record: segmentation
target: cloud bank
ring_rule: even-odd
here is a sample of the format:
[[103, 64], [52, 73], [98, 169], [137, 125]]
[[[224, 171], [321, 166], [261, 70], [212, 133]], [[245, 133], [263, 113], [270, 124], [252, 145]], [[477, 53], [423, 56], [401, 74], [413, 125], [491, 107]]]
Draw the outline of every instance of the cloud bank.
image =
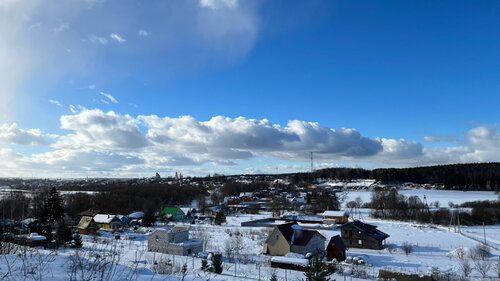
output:
[[[0, 148], [0, 173], [7, 175], [16, 172], [79, 176], [89, 175], [100, 176], [115, 176], [146, 175], [156, 171], [168, 171], [188, 166], [192, 173], [205, 173], [215, 170], [238, 169], [242, 162], [261, 157], [297, 162], [297, 165], [279, 164], [275, 169], [268, 165], [262, 165], [260, 172], [295, 169], [303, 170], [312, 151], [319, 167], [334, 166], [338, 163], [371, 163], [376, 166], [409, 166], [435, 164], [494, 161], [500, 160], [500, 132], [494, 127], [478, 126], [465, 133], [462, 143], [441, 147], [425, 147], [419, 142], [402, 139], [370, 138], [353, 128], [330, 128], [315, 122], [291, 120], [285, 126], [273, 123], [266, 119], [259, 120], [242, 117], [233, 118], [222, 116], [215, 116], [206, 121], [200, 121], [190, 116], [172, 117], [160, 117], [156, 115], [140, 115], [135, 117], [97, 109], [73, 108], [73, 113], [60, 117], [60, 126], [66, 133], [58, 136], [44, 133], [39, 129], [21, 129], [15, 123], [0, 125], [0, 144], [48, 147], [50, 151], [28, 155], [21, 154], [8, 147]], [[256, 169], [240, 166], [241, 172]]]

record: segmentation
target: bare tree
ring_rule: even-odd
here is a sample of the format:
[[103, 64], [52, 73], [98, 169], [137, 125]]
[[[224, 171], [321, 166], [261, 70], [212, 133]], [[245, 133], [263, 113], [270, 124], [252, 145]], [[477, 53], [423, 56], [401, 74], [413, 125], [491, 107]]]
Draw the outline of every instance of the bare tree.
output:
[[487, 275], [487, 274], [492, 267], [492, 265], [491, 261], [487, 260], [477, 259], [473, 259], [474, 267], [481, 275], [484, 279]]
[[459, 264], [461, 272], [462, 272], [465, 277], [469, 277], [471, 273], [473, 268], [472, 267], [471, 263], [470, 263], [469, 259], [465, 258], [464, 259], [460, 259], [460, 264]]

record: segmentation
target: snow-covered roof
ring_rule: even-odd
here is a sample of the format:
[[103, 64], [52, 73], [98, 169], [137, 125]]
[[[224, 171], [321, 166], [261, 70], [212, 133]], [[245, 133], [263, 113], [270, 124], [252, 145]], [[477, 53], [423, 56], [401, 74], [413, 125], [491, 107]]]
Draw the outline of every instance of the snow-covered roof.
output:
[[128, 215], [129, 218], [134, 219], [139, 219], [144, 217], [144, 212], [138, 211], [139, 212], [134, 212]]
[[348, 214], [344, 211], [324, 211], [323, 216], [330, 216], [341, 217], [346, 215]]
[[114, 215], [100, 214], [96, 214], [98, 215], [94, 216], [94, 221], [97, 223], [111, 223], [114, 218], [115, 220], [116, 216]]
[[46, 237], [41, 235], [38, 235], [38, 233], [31, 233], [28, 238], [29, 240], [36, 241], [41, 241], [46, 240]]
[[272, 257], [270, 262], [274, 262], [288, 264], [292, 264], [302, 266], [306, 266], [309, 264], [309, 260], [305, 259], [298, 258], [282, 257]]

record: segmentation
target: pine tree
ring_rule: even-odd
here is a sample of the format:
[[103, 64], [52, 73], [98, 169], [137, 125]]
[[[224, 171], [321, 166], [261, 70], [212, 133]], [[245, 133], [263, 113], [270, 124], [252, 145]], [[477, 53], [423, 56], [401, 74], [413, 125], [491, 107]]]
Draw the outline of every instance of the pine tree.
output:
[[213, 269], [216, 274], [221, 274], [223, 272], [222, 261], [222, 254], [215, 254], [213, 257], [213, 264], [212, 262]]
[[81, 248], [83, 246], [82, 241], [82, 240], [81, 236], [77, 233], [73, 236], [73, 243], [72, 248]]
[[270, 278], [270, 281], [278, 281], [277, 277], [275, 272], [273, 272]]
[[225, 222], [226, 222], [226, 218], [223, 212], [221, 211], [217, 213], [215, 217], [214, 222], [216, 225], [220, 225]]
[[55, 187], [53, 187], [49, 192], [49, 193], [48, 197], [44, 204], [40, 218], [42, 221], [47, 222], [55, 222], [60, 220], [63, 216], [64, 211], [61, 204], [61, 199]]
[[202, 259], [201, 264], [201, 269], [204, 271], [208, 271], [209, 267], [208, 265], [208, 261], [206, 259]]
[[72, 237], [71, 231], [67, 225], [61, 219], [61, 223], [60, 221], [56, 234], [56, 241], [57, 245], [63, 245], [68, 242], [71, 241]]
[[305, 277], [306, 277], [306, 281], [329, 281], [330, 279], [329, 277], [331, 274], [327, 268], [323, 267], [322, 258], [319, 254], [320, 253], [316, 253], [311, 259], [304, 273]]

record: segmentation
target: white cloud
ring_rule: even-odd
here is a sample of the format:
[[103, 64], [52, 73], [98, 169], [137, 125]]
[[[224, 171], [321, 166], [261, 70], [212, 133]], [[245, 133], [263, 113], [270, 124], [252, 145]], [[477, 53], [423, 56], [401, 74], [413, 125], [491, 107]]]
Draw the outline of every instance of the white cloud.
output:
[[58, 26], [53, 29], [54, 33], [59, 33], [64, 31], [68, 29], [69, 29], [69, 24], [65, 23], [60, 23]]
[[146, 37], [151, 35], [151, 32], [149, 32], [145, 30], [142, 29], [138, 31], [138, 35], [141, 37]]
[[62, 107], [62, 104], [58, 101], [57, 100], [49, 99], [48, 102], [56, 105], [60, 107]]
[[87, 41], [91, 42], [91, 43], [103, 45], [107, 45], [108, 41], [106, 38], [94, 35], [95, 34], [92, 34], [88, 36]]
[[199, 5], [204, 8], [218, 9], [225, 8], [236, 8], [238, 5], [238, 1], [236, 0], [200, 0]]
[[[6, 163], [0, 163], [0, 171], [54, 171], [64, 171], [70, 174], [82, 174], [119, 176], [171, 169], [175, 166], [202, 167], [197, 172], [204, 173], [217, 170], [244, 172], [247, 167], [240, 165], [240, 160], [273, 158], [279, 161], [273, 166], [263, 164], [247, 171], [281, 172], [309, 170], [309, 152], [314, 150], [315, 168], [338, 166], [338, 163], [365, 163], [377, 166], [391, 166], [402, 167], [433, 164], [498, 161], [500, 157], [500, 133], [496, 127], [478, 126], [468, 131], [459, 145], [444, 147], [423, 147], [421, 143], [404, 139], [368, 138], [355, 129], [343, 128], [332, 129], [314, 122], [294, 120], [288, 122], [286, 126], [275, 124], [266, 119], [259, 120], [242, 117], [234, 118], [215, 116], [203, 122], [187, 115], [176, 118], [151, 115], [134, 117], [95, 109], [90, 110], [83, 107], [70, 105], [71, 115], [64, 115], [60, 118], [61, 128], [67, 132], [60, 136], [44, 135], [40, 129], [21, 130], [15, 123], [0, 125], [0, 143], [7, 144], [49, 146], [52, 151], [25, 156], [10, 149], [0, 149], [0, 158]], [[280, 160], [298, 164], [282, 164]]]
[[149, 145], [147, 140], [140, 131], [137, 125], [137, 121], [129, 115], [119, 115], [111, 111], [105, 113], [100, 110], [89, 110], [85, 109], [74, 115], [63, 115], [61, 118], [61, 128], [75, 131], [75, 133], [71, 133], [61, 137], [53, 146], [57, 148], [77, 149], [84, 148], [90, 148], [114, 151], [143, 148]]
[[449, 134], [447, 135], [428, 136], [424, 136], [423, 140], [427, 142], [444, 142], [455, 143], [458, 141], [456, 136], [454, 135]]
[[93, 84], [92, 84], [87, 87], [91, 90], [95, 90], [96, 88], [97, 87]]
[[115, 40], [119, 43], [124, 43], [126, 40], [122, 37], [119, 35], [115, 33], [112, 33], [108, 36], [112, 39]]
[[0, 126], [0, 143], [6, 144], [29, 145], [40, 145], [44, 146], [49, 144], [52, 142], [45, 138], [42, 134], [40, 129], [33, 129], [25, 130], [18, 127], [16, 123], [9, 124], [4, 124]]
[[[118, 103], [118, 102], [111, 94], [103, 92], [99, 92], [100, 94], [101, 95], [107, 98], [110, 102], [114, 103]], [[103, 102], [107, 104], [108, 104], [110, 103], [104, 100], [100, 100]]]

